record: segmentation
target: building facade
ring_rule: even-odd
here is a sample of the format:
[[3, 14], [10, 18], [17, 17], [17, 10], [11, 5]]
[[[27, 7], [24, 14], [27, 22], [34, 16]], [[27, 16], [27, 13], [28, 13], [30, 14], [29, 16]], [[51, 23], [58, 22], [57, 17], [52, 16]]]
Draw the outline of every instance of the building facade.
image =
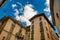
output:
[[53, 23], [56, 27], [57, 25], [57, 27], [59, 31], [59, 35], [60, 33], [60, 0], [50, 0], [50, 8], [53, 21]]
[[31, 23], [30, 30], [30, 40], [59, 40], [58, 37], [54, 31], [55, 30], [53, 26], [50, 22], [46, 17], [44, 14], [39, 14], [41, 15], [36, 15], [32, 18], [30, 19]]
[[28, 27], [23, 27], [19, 22], [15, 20], [10, 17], [5, 17], [0, 20], [0, 40], [59, 40], [58, 37], [58, 35], [53, 31], [55, 30], [53, 26], [50, 22], [46, 17], [44, 14], [39, 14], [41, 15], [36, 15], [32, 18], [30, 19], [31, 23], [32, 24]]
[[26, 40], [27, 38], [27, 37], [26, 34], [27, 36], [26, 31], [27, 31], [25, 27], [21, 26], [21, 24], [17, 21], [9, 17], [4, 17], [4, 18], [0, 20], [0, 40]]

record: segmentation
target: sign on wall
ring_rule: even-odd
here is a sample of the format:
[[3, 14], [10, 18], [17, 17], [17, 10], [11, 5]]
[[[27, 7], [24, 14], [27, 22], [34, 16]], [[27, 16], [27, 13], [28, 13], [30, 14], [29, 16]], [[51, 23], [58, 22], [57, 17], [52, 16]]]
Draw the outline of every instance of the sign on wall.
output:
[[0, 0], [0, 7], [4, 4], [6, 0]]

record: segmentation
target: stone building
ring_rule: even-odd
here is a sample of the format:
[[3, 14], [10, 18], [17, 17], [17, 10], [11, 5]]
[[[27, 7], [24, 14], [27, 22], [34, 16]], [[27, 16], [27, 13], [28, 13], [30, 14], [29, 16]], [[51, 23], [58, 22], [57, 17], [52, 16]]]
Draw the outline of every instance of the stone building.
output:
[[60, 0], [50, 0], [50, 8], [53, 21], [53, 23], [56, 27], [57, 25], [57, 27], [59, 31], [59, 35], [60, 33]]
[[54, 32], [55, 28], [53, 26], [44, 14], [43, 13], [39, 15], [36, 15], [32, 18], [30, 19], [31, 23], [30, 28], [30, 40], [59, 40], [58, 35]]
[[0, 40], [26, 40], [27, 38], [27, 33], [26, 35], [27, 32], [26, 27], [21, 26], [21, 24], [17, 21], [13, 19], [10, 17], [5, 17], [1, 19], [0, 22]]
[[31, 25], [27, 27], [23, 27], [20, 22], [16, 20], [11, 18], [12, 17], [7, 16], [9, 17], [5, 17], [1, 19], [0, 20], [0, 40], [60, 40], [58, 38], [58, 34], [57, 34], [53, 31], [55, 30], [53, 26], [44, 14], [42, 13], [43, 14], [36, 15], [30, 19], [30, 20], [32, 24]]

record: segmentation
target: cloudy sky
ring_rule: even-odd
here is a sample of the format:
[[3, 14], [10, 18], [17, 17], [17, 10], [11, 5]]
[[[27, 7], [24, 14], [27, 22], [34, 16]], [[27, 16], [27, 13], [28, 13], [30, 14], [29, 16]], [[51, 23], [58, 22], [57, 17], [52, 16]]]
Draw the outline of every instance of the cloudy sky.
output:
[[23, 22], [24, 24], [25, 22], [27, 26], [31, 24], [29, 21], [29, 19], [33, 17], [33, 16], [37, 14], [43, 13], [47, 14], [46, 13], [48, 14], [46, 15], [51, 22], [50, 10], [49, 7], [49, 1], [47, 0], [7, 0], [5, 4], [5, 6], [4, 4], [2, 8], [0, 8], [1, 12], [0, 10], [0, 18], [4, 17], [5, 16], [10, 16], [17, 20]]
[[21, 25], [28, 26], [31, 24], [29, 20], [31, 18], [35, 15], [42, 13], [44, 13], [50, 21], [51, 23], [52, 21], [50, 11], [49, 0], [7, 0], [5, 4], [0, 8], [0, 19], [5, 16], [10, 16], [15, 19], [21, 22], [23, 24]]

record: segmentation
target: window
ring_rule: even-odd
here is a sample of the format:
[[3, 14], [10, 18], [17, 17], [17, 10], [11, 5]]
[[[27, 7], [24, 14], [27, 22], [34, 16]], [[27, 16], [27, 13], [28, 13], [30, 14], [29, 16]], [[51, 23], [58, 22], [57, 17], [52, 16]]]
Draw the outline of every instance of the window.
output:
[[46, 32], [48, 30], [46, 26]]
[[45, 32], [41, 32], [41, 40], [45, 40], [44, 33]]
[[44, 30], [42, 21], [40, 19], [40, 30], [41, 36], [41, 40], [45, 40], [44, 34]]
[[2, 20], [1, 24], [2, 28], [1, 26], [0, 28], [0, 34], [1, 34], [4, 27], [5, 26], [2, 26], [2, 25], [6, 25], [4, 24], [4, 20], [3, 22]]
[[59, 20], [59, 16], [57, 12], [56, 15]]
[[40, 19], [41, 20], [42, 20], [41, 16]]
[[43, 32], [44, 31], [43, 26], [40, 26], [40, 32]]
[[42, 19], [40, 16], [40, 21], [41, 23]]
[[5, 36], [4, 36], [2, 40], [6, 39], [5, 38]]
[[32, 21], [32, 25], [34, 25], [34, 21]]
[[50, 38], [49, 35], [50, 34], [47, 34], [48, 38]]
[[44, 31], [42, 21], [40, 23], [40, 32], [43, 32]]
[[40, 26], [43, 26], [42, 21], [40, 22]]
[[16, 40], [22, 40], [23, 39], [22, 34], [18, 33], [16, 33]]
[[30, 37], [30, 32], [28, 32], [28, 37]]
[[15, 20], [14, 24], [18, 23], [16, 22]]
[[35, 31], [33, 30], [34, 28], [34, 21], [32, 21], [32, 31]]
[[7, 37], [6, 40], [9, 40], [10, 39], [15, 26], [13, 23], [12, 26], [10, 29]]
[[15, 24], [12, 24], [13, 29], [15, 26]]
[[13, 32], [15, 25], [13, 23], [11, 29], [10, 27], [10, 32]]
[[32, 21], [32, 31], [31, 36], [31, 40], [34, 40], [34, 21]]

